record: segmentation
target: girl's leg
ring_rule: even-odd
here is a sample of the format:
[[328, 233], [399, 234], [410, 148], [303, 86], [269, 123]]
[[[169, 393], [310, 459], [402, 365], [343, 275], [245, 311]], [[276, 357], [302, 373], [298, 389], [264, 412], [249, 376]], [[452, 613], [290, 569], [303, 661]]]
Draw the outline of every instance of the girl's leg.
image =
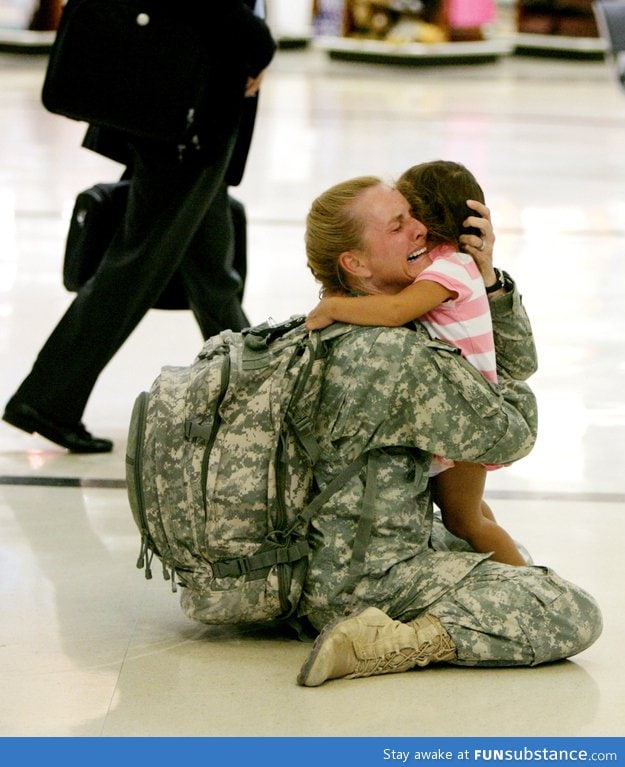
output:
[[510, 535], [496, 523], [491, 510], [483, 500], [486, 471], [480, 464], [459, 462], [453, 467], [432, 478], [433, 495], [435, 501], [441, 510], [443, 521], [447, 529], [456, 536], [465, 540], [478, 552], [493, 552], [492, 559], [507, 564], [525, 566], [526, 562]]

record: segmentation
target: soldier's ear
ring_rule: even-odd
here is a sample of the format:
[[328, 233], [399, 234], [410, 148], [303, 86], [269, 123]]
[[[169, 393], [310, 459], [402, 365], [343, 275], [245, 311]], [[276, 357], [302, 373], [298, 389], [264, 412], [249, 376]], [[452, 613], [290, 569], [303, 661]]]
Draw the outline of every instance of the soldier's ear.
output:
[[345, 273], [361, 278], [367, 278], [372, 276], [371, 272], [368, 266], [367, 261], [362, 251], [353, 249], [341, 253], [339, 257], [339, 264]]

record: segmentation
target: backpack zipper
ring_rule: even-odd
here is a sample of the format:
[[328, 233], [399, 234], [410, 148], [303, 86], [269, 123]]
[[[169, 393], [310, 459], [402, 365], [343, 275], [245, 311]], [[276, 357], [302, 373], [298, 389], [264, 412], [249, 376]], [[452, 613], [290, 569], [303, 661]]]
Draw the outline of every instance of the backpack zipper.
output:
[[141, 476], [143, 461], [145, 429], [147, 418], [148, 400], [149, 396], [147, 392], [143, 392], [138, 396], [135, 406], [137, 410], [137, 440], [133, 456], [126, 455], [126, 463], [132, 472], [135, 503], [140, 523], [141, 542], [139, 555], [136, 565], [138, 569], [145, 569], [145, 579], [152, 578], [151, 564], [156, 548], [150, 535], [145, 510], [145, 504], [142, 486]]
[[202, 461], [201, 472], [201, 485], [202, 499], [205, 515], [205, 519], [208, 518], [207, 497], [208, 466], [211, 452], [214, 445], [221, 422], [221, 418], [219, 410], [225, 396], [228, 386], [230, 375], [230, 356], [227, 349], [225, 349], [224, 359], [222, 363], [219, 395], [216, 406], [211, 431], [207, 439]]

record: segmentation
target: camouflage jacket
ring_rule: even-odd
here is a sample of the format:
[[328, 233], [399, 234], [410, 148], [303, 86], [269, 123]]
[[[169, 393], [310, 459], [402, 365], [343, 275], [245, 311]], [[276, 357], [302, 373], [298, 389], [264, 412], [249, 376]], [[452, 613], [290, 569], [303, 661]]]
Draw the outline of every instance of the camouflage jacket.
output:
[[331, 498], [311, 522], [312, 555], [299, 611], [319, 629], [330, 619], [364, 603], [377, 606], [394, 616], [424, 609], [459, 581], [488, 555], [434, 550], [431, 545], [433, 514], [427, 474], [432, 453], [453, 459], [494, 464], [510, 463], [527, 455], [535, 442], [537, 422], [536, 402], [527, 384], [520, 382], [536, 370], [536, 355], [530, 324], [516, 289], [491, 301], [498, 365], [499, 385], [492, 385], [448, 344], [430, 339], [425, 329], [359, 327], [339, 338], [330, 350], [316, 427], [323, 454], [314, 475], [321, 489], [363, 450], [368, 450], [368, 465]]

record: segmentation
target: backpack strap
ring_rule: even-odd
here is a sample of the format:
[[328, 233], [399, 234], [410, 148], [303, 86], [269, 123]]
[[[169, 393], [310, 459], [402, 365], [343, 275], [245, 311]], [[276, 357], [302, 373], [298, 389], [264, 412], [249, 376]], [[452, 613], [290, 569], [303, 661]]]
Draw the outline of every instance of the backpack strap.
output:
[[214, 577], [235, 577], [255, 571], [269, 568], [277, 564], [294, 562], [310, 554], [310, 547], [306, 539], [299, 539], [294, 542], [280, 545], [275, 543], [276, 533], [285, 541], [290, 541], [296, 536], [296, 530], [302, 522], [308, 523], [316, 511], [322, 507], [330, 497], [365, 465], [367, 458], [367, 454], [361, 454], [326, 486], [297, 516], [290, 528], [285, 531], [276, 531], [272, 533], [274, 540], [268, 540], [272, 547], [246, 557], [218, 561], [211, 563]]
[[296, 438], [297, 438], [309, 459], [311, 466], [314, 466], [320, 457], [321, 451], [313, 429], [313, 424], [309, 416], [305, 414], [289, 413], [285, 417], [290, 426]]
[[[308, 541], [299, 537], [298, 530], [307, 527], [314, 514], [328, 501], [331, 496], [366, 465], [370, 454], [366, 452], [359, 456], [346, 467], [298, 514], [288, 530], [274, 530], [267, 537], [266, 546], [249, 556], [211, 562], [214, 577], [237, 577], [259, 571], [264, 571], [275, 565], [295, 562], [307, 556], [310, 552]], [[307, 336], [302, 338], [303, 348], [308, 350], [309, 357], [305, 366], [299, 373], [285, 417], [313, 466], [317, 462], [320, 452], [310, 417], [297, 412], [297, 403], [306, 385], [314, 362], [326, 353], [325, 343], [350, 331], [353, 326], [340, 323], [335, 323], [322, 331], [309, 332]], [[270, 344], [302, 326], [305, 318], [296, 317], [276, 327], [260, 327], [246, 332], [245, 346], [248, 352], [245, 356], [245, 363], [251, 366], [263, 364], [263, 359], [269, 352]], [[362, 541], [358, 557], [363, 563], [373, 521], [373, 499], [375, 492], [374, 487], [369, 493], [367, 506], [371, 509], [366, 522], [361, 520], [362, 531], [359, 536]]]
[[305, 321], [305, 315], [297, 315], [277, 325], [271, 324], [267, 322], [252, 328], [246, 328], [242, 332], [247, 347], [254, 350], [262, 350], [267, 348], [274, 342], [288, 333], [302, 326]]
[[316, 512], [327, 502], [334, 493], [363, 468], [367, 459], [367, 453], [362, 453], [350, 464], [341, 471], [297, 516], [296, 521], [286, 534], [292, 534], [296, 526], [302, 521], [308, 523]]
[[[341, 323], [335, 323], [319, 331], [309, 331], [307, 345], [310, 351], [309, 362], [305, 370], [301, 373], [297, 383], [286, 415], [286, 419], [309, 458], [311, 465], [314, 466], [319, 458], [321, 452], [314, 431], [313, 423], [310, 417], [306, 414], [298, 412], [297, 403], [305, 385], [311, 368], [315, 361], [325, 355], [327, 350], [327, 342], [339, 337], [352, 329], [353, 326]], [[291, 322], [296, 322], [298, 327], [302, 324], [303, 318], [296, 318]]]
[[383, 451], [379, 449], [373, 449], [368, 454], [365, 489], [361, 506], [361, 513], [352, 549], [352, 555], [348, 572], [340, 589], [349, 595], [353, 594], [364, 568], [365, 558], [371, 535], [375, 513], [375, 501], [377, 493], [377, 486], [378, 472], [381, 465], [381, 458]]
[[310, 551], [309, 545], [304, 539], [288, 546], [282, 546], [257, 552], [252, 555], [229, 560], [222, 560], [211, 563], [213, 574], [216, 578], [229, 577], [238, 577], [259, 570], [265, 571], [275, 565], [295, 562], [308, 555]]

